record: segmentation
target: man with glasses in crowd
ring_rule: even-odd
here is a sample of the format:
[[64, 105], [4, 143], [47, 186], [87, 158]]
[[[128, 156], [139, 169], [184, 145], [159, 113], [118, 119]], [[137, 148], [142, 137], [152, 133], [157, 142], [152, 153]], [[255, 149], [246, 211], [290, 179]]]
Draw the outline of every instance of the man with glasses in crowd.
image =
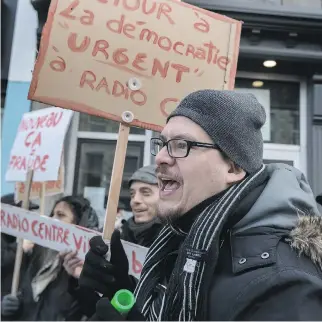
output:
[[[203, 90], [187, 95], [168, 118], [160, 137], [151, 140], [152, 154], [156, 156], [159, 190], [158, 216], [164, 224], [164, 228], [149, 249], [140, 278], [135, 290], [136, 304], [127, 317], [130, 320], [322, 320], [322, 219], [312, 192], [305, 177], [298, 169], [282, 164], [263, 165], [263, 142], [261, 130], [266, 118], [264, 110], [253, 95], [229, 91]], [[116, 231], [111, 240], [111, 261], [107, 261], [102, 254], [97, 261], [90, 261], [91, 253], [97, 253], [103, 243], [102, 239], [91, 246], [80, 281], [95, 291], [95, 271], [110, 277], [110, 286], [114, 291], [122, 288], [135, 289], [129, 283], [127, 259]], [[96, 320], [121, 320], [125, 318], [118, 314], [106, 297], [97, 302]]]

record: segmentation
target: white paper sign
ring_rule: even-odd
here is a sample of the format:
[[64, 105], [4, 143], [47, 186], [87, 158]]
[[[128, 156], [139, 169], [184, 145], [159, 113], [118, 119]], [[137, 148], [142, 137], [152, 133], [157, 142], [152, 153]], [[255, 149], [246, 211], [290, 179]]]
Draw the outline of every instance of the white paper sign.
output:
[[[78, 226], [64, 223], [58, 220], [53, 219], [46, 216], [41, 216], [37, 213], [1, 203], [1, 232], [20, 238], [29, 240], [36, 244], [59, 251], [70, 250], [77, 250], [79, 258], [84, 260], [86, 254], [89, 249], [89, 240], [96, 235], [102, 235], [101, 233]], [[125, 251], [129, 261], [129, 274], [139, 278], [148, 249], [122, 240]]]
[[17, 133], [11, 152], [8, 168], [6, 175], [6, 181], [25, 181], [27, 172], [29, 168], [34, 169], [33, 181], [38, 182], [57, 180], [61, 159], [64, 140], [73, 112], [74, 111], [54, 107], [37, 110], [33, 112], [25, 113], [22, 118]]
[[265, 141], [270, 141], [271, 139], [271, 127], [270, 106], [270, 90], [268, 89], [246, 88], [236, 88], [234, 91], [242, 93], [248, 93], [253, 94], [262, 106], [264, 107], [266, 115], [266, 121], [262, 128], [262, 133], [264, 142]]

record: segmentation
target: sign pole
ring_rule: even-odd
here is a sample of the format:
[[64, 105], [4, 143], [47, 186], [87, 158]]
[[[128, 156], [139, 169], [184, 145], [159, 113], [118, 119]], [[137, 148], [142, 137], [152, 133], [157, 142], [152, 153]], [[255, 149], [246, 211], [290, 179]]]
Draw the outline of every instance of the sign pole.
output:
[[[12, 286], [11, 291], [11, 295], [16, 296], [17, 296], [18, 287], [19, 287], [20, 270], [22, 261], [23, 251], [23, 240], [22, 238], [18, 239], [16, 254], [14, 270], [13, 275]], [[22, 204], [22, 208], [28, 210], [29, 208], [29, 198], [31, 189], [33, 174], [33, 170], [28, 170], [27, 175], [27, 177], [25, 183], [25, 192]]]
[[124, 167], [130, 128], [127, 124], [120, 123], [117, 143], [115, 153], [112, 173], [109, 191], [104, 224], [103, 237], [104, 240], [110, 240], [112, 234], [114, 230], [117, 211], [119, 199], [122, 180]]
[[40, 215], [44, 215], [45, 213], [45, 198], [46, 186], [46, 182], [44, 182], [41, 184], [40, 197]]

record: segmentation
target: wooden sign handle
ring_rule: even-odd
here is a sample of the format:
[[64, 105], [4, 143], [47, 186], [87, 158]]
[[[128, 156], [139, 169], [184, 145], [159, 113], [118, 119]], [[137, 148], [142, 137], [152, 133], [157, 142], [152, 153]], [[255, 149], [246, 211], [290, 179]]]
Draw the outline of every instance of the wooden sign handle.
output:
[[40, 215], [44, 215], [45, 213], [45, 200], [46, 186], [46, 182], [42, 182], [41, 186], [40, 195]]
[[110, 185], [106, 210], [104, 227], [103, 234], [103, 240], [110, 240], [112, 234], [114, 230], [116, 217], [121, 187], [123, 175], [126, 154], [130, 127], [125, 124], [120, 123], [119, 132], [115, 153]]
[[[16, 296], [17, 296], [18, 289], [19, 285], [20, 273], [21, 266], [23, 253], [23, 239], [18, 239], [17, 248], [16, 252], [15, 263], [12, 282], [11, 295]], [[32, 183], [33, 174], [33, 170], [28, 170], [25, 185], [25, 189], [24, 196], [22, 204], [22, 208], [28, 210], [29, 208], [29, 204], [30, 194]]]

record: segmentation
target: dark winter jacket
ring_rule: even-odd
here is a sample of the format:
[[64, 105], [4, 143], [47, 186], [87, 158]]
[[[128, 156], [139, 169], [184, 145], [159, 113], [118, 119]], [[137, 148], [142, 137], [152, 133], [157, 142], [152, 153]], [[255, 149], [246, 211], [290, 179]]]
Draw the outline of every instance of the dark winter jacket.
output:
[[[217, 268], [213, 275], [213, 279], [209, 281], [209, 287], [206, 300], [208, 304], [207, 320], [264, 320], [268, 321], [285, 320], [322, 320], [322, 217], [318, 210], [313, 194], [303, 174], [294, 168], [280, 164], [272, 164], [267, 166], [268, 178], [265, 183], [253, 191], [243, 200], [223, 233]], [[165, 281], [169, 280], [176, 257], [176, 252], [168, 255], [164, 267]], [[156, 297], [161, 300], [167, 281], [161, 286], [155, 291], [160, 294]]]
[[161, 222], [156, 218], [149, 222], [143, 223], [135, 223], [134, 218], [132, 217], [123, 224], [122, 228], [121, 239], [142, 246], [146, 247], [150, 247], [162, 228]]
[[10, 293], [11, 291], [11, 287], [14, 267], [16, 251], [16, 237], [1, 233], [1, 297]]
[[[1, 233], [1, 298], [11, 292], [12, 281], [15, 261], [16, 251], [17, 246], [16, 237], [3, 233]], [[18, 207], [22, 207], [22, 202], [16, 203], [14, 193], [8, 194], [1, 197], [1, 203], [12, 205]], [[39, 208], [38, 205], [34, 204], [30, 202], [29, 207], [30, 210], [35, 210]]]
[[53, 321], [72, 320], [76, 321], [81, 319], [82, 315], [77, 300], [71, 295], [70, 286], [77, 287], [77, 280], [67, 274], [64, 268], [60, 264], [60, 269], [57, 276], [46, 288], [41, 294], [38, 301], [34, 301], [31, 284], [32, 279], [39, 268], [37, 264], [37, 256], [43, 247], [35, 245], [33, 250], [33, 254], [27, 259], [25, 254], [25, 261], [24, 265], [28, 268], [22, 276], [20, 291], [21, 291], [22, 306], [21, 309], [13, 319], [23, 321]]

